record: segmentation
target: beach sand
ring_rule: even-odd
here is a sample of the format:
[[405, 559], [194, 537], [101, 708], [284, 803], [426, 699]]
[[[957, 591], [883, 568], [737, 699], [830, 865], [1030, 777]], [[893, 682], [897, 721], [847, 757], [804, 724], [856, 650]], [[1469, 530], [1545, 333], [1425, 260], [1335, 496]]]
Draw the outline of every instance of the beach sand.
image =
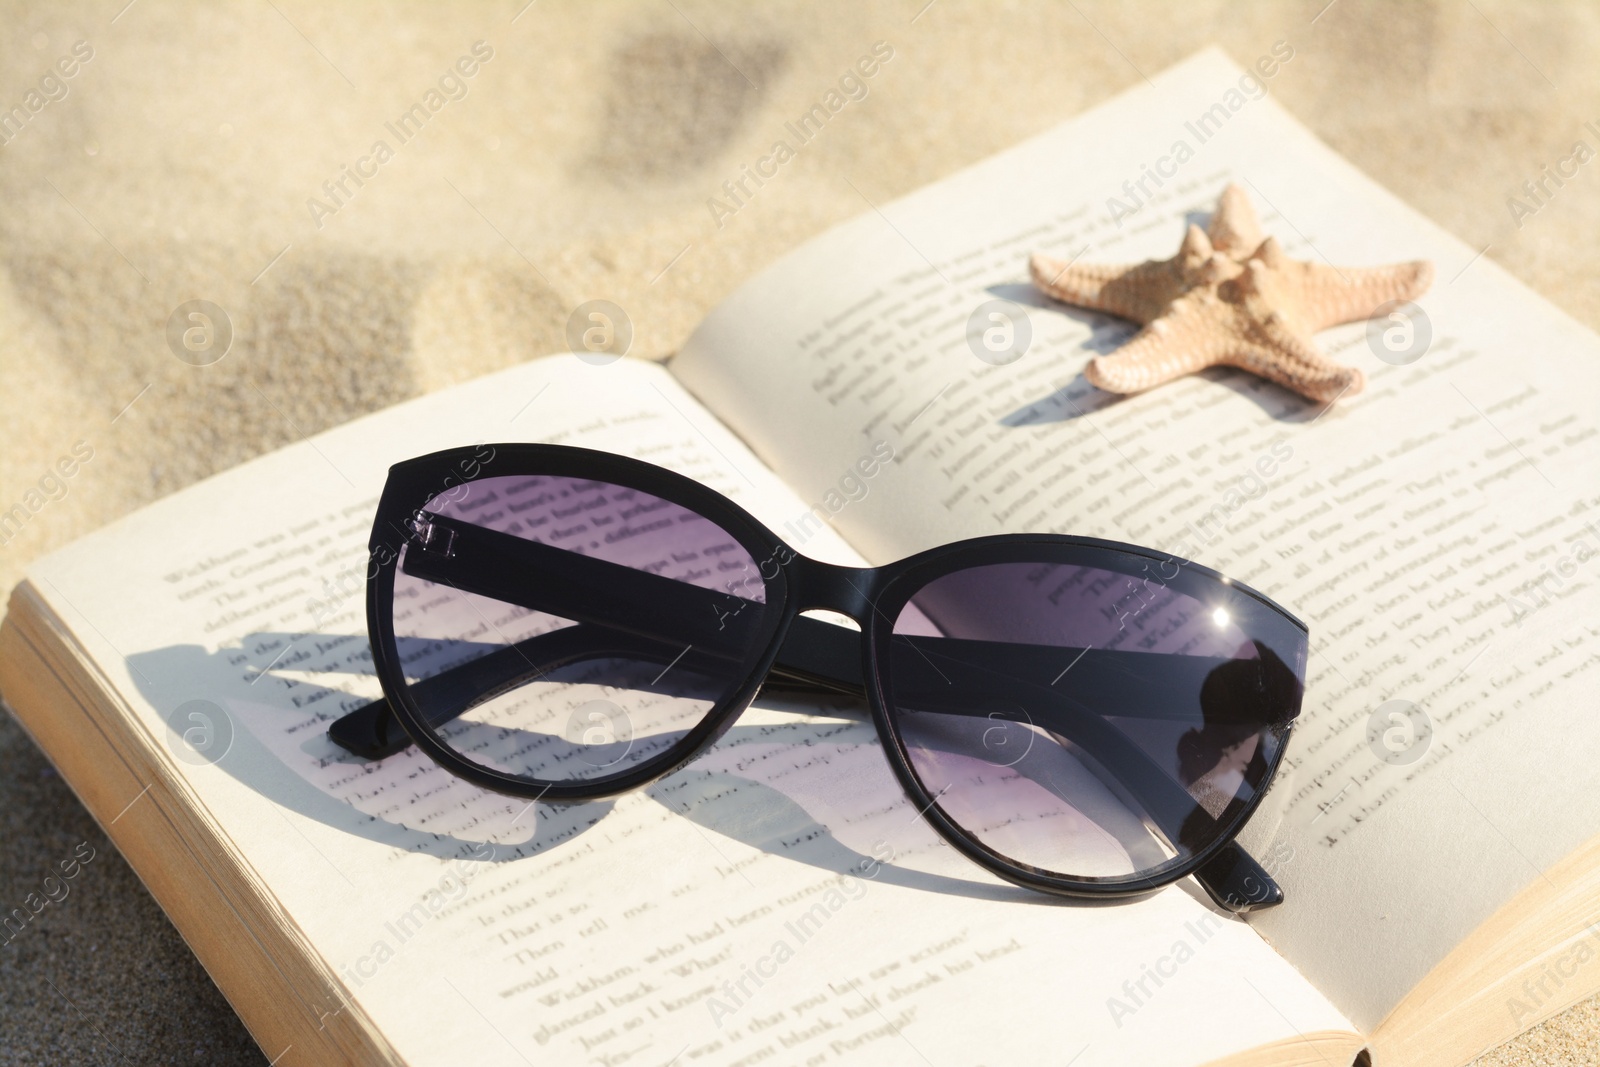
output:
[[[458, 4], [168, 3], [0, 4], [0, 110], [15, 106], [81, 40], [93, 53], [0, 153], [0, 512], [24, 498], [74, 446], [93, 455], [0, 551], [0, 587], [9, 589], [29, 559], [204, 476], [367, 411], [563, 347], [566, 317], [579, 302], [603, 297], [624, 307], [636, 329], [632, 355], [659, 360], [674, 352], [704, 313], [741, 281], [807, 237], [1060, 122], [1213, 42], [1246, 64], [1283, 39], [1296, 50], [1270, 91], [1308, 126], [1373, 177], [1590, 326], [1600, 326], [1600, 185], [1583, 172], [1531, 214], [1514, 219], [1506, 198], [1572, 151], [1600, 82], [1600, 5], [1477, 3], [995, 3], [820, 3]], [[88, 838], [101, 851], [75, 895], [0, 955], [1, 1063], [87, 1062], [119, 1051], [135, 1062], [265, 1063], [165, 920], [62, 784], [9, 721], [0, 727], [0, 902], [19, 898], [62, 848]], [[851, 108], [720, 227], [706, 203], [878, 39], [896, 52]], [[1495, 1065], [1600, 1063], [1600, 1006], [1589, 1001], [1480, 1061]], [[206, 367], [179, 361], [164, 334], [175, 307], [199, 298], [224, 308], [234, 336], [226, 357]], [[465, 87], [404, 144], [386, 129], [480, 40], [493, 50]], [[338, 202], [322, 190], [383, 138], [394, 155]], [[1469, 264], [1438, 264], [1442, 284]]]

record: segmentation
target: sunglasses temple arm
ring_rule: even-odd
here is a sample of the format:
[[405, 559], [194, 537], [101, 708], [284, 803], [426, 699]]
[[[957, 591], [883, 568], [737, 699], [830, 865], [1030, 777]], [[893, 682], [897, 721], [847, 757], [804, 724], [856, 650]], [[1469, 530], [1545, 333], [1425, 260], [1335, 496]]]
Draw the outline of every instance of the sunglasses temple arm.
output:
[[[448, 700], [464, 690], [480, 694], [474, 699], [485, 700], [536, 675], [584, 660], [612, 656], [628, 656], [666, 663], [673, 657], [672, 646], [631, 637], [588, 624], [579, 624], [530, 637], [514, 645], [500, 648], [412, 685], [412, 692], [434, 726], [444, 724], [467, 709]], [[848, 649], [850, 633], [819, 621], [800, 618], [783, 648], [787, 669], [775, 668], [772, 688], [817, 693], [859, 693], [859, 658]], [[1238, 914], [1281, 904], [1284, 894], [1269, 874], [1241, 847], [1232, 841], [1195, 873], [1195, 878], [1218, 906]], [[368, 759], [383, 759], [412, 744], [383, 698], [351, 711], [329, 726], [330, 739], [352, 753]], [[1099, 738], [1101, 743], [1084, 747], [1103, 751], [1108, 740], [1118, 749], [1133, 749], [1126, 739]], [[1164, 781], [1136, 773], [1134, 781]], [[964, 713], [981, 714], [962, 707]]]
[[380, 698], [350, 711], [329, 725], [328, 736], [335, 744], [354, 755], [366, 760], [380, 760], [404, 750], [412, 744], [392, 712], [386, 699]]
[[[682, 656], [675, 646], [588, 624], [578, 624], [535, 635], [511, 645], [471, 645], [479, 654], [437, 674], [409, 684], [410, 693], [429, 726], [439, 727], [463, 714], [471, 708], [552, 671], [587, 660], [619, 658], [669, 664], [679, 659], [689, 669], [703, 665], [699, 656]], [[342, 748], [365, 759], [382, 759], [401, 751], [412, 743], [384, 697], [356, 708], [330, 724], [328, 736]], [[463, 693], [472, 694], [469, 702], [459, 699]]]
[[1237, 914], [1242, 914], [1274, 907], [1284, 901], [1284, 892], [1267, 870], [1235, 841], [1230, 840], [1213, 858], [1194, 872], [1194, 876], [1213, 901], [1220, 907]]
[[[676, 660], [687, 669], [717, 669], [706, 661], [717, 660], [722, 666], [729, 657], [691, 654], [678, 661], [676, 647], [657, 640], [639, 638], [593, 624], [581, 623], [530, 637], [509, 646], [484, 646], [480, 656], [409, 685], [412, 694], [431, 726], [438, 727], [462, 715], [473, 706], [539, 676], [576, 662], [611, 657], [658, 662], [666, 665]], [[807, 653], [801, 656], [803, 668], [786, 663], [792, 642], [787, 642], [764, 687], [765, 691], [820, 696], [863, 695], [858, 656], [834, 657], [831, 644], [819, 651], [814, 642], [806, 642]], [[366, 760], [379, 760], [400, 752], [412, 744], [384, 697], [353, 709], [329, 725], [328, 736], [343, 749]], [[796, 625], [803, 632], [810, 626], [829, 625], [803, 618]], [[470, 704], [451, 699], [464, 692], [474, 694]]]

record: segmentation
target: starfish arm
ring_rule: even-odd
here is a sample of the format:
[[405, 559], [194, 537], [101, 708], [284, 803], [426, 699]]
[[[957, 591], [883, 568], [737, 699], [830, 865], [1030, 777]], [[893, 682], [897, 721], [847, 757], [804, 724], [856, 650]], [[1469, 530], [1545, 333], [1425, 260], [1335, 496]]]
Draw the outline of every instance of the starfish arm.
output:
[[1365, 385], [1365, 375], [1360, 369], [1337, 362], [1320, 352], [1310, 338], [1302, 336], [1279, 317], [1270, 317], [1266, 323], [1257, 324], [1252, 340], [1235, 340], [1219, 363], [1240, 368], [1272, 381], [1309, 399], [1321, 403], [1330, 403], [1344, 396], [1360, 393]]
[[1091, 360], [1083, 372], [1089, 383], [1114, 393], [1136, 393], [1211, 366], [1235, 366], [1268, 379], [1314, 401], [1325, 402], [1362, 391], [1366, 379], [1360, 370], [1337, 362], [1322, 354], [1311, 341], [1276, 313], [1260, 319], [1217, 300], [1189, 297], [1175, 304], [1172, 314], [1156, 320], [1114, 353]]
[[1263, 239], [1263, 233], [1255, 211], [1245, 191], [1236, 183], [1230, 183], [1223, 191], [1208, 228], [1208, 236], [1216, 249], [1241, 259], [1257, 248]]
[[1294, 291], [1295, 313], [1301, 325], [1311, 333], [1339, 324], [1367, 319], [1388, 301], [1410, 301], [1427, 291], [1433, 279], [1433, 267], [1430, 261], [1415, 261], [1369, 268], [1336, 268], [1322, 264], [1290, 262], [1281, 268], [1287, 286]]
[[1091, 359], [1084, 369], [1085, 378], [1099, 389], [1122, 394], [1140, 392], [1220, 362], [1225, 355], [1230, 344], [1217, 301], [1186, 298], [1176, 302], [1168, 314], [1157, 318], [1113, 353]]
[[1085, 265], [1065, 262], [1036, 254], [1030, 258], [1030, 274], [1035, 287], [1053, 298], [1072, 305], [1106, 312], [1144, 325], [1159, 317], [1169, 303], [1184, 291], [1185, 283], [1171, 261], [1149, 261], [1135, 266]]

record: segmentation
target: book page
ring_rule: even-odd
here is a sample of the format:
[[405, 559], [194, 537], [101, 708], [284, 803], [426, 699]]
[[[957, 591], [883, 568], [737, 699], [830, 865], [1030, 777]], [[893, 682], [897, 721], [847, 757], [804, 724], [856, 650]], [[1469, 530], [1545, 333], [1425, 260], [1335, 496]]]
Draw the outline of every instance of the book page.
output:
[[[975, 1064], [1001, 1062], [1193, 1065], [1270, 1043], [1349, 1029], [1349, 1024], [1244, 924], [1221, 916], [1183, 887], [1111, 907], [1058, 901], [996, 881], [942, 843], [904, 798], [858, 705], [761, 701], [703, 759], [643, 790], [604, 802], [556, 806], [489, 794], [451, 776], [412, 749], [375, 764], [350, 758], [326, 738], [329, 721], [378, 695], [365, 634], [362, 579], [372, 512], [388, 463], [456, 444], [538, 439], [631, 453], [689, 474], [731, 496], [777, 530], [808, 515], [806, 505], [659, 367], [626, 362], [595, 368], [568, 356], [535, 362], [366, 418], [192, 487], [35, 564], [28, 576], [127, 700], [137, 727], [314, 947], [328, 977], [327, 1014], [359, 1006], [409, 1064], [709, 1063]], [[859, 558], [831, 532], [812, 530], [806, 550], [844, 563]]]
[[[1600, 347], [1595, 336], [1365, 178], [1290, 118], [1269, 95], [1271, 79], [1248, 75], [1213, 50], [1061, 127], [894, 203], [882, 204], [793, 253], [736, 293], [709, 317], [671, 368], [807, 498], [825, 493], [864, 442], [885, 441], [897, 458], [863, 495], [820, 514], [877, 563], [958, 538], [1008, 531], [1059, 531], [1143, 544], [1214, 566], [1270, 595], [1309, 623], [1313, 647], [1306, 700], [1283, 775], [1246, 835], [1258, 852], [1292, 856], [1277, 872], [1289, 899], [1254, 925], [1362, 1027], [1372, 1027], [1453, 947], [1520, 888], [1600, 831], [1592, 758], [1600, 739], [1591, 699], [1600, 652], [1597, 604]], [[1030, 252], [1095, 264], [1171, 257], [1190, 221], [1203, 225], [1227, 182], [1238, 181], [1290, 256], [1343, 267], [1431, 258], [1437, 278], [1416, 316], [1331, 329], [1317, 339], [1326, 352], [1367, 372], [1366, 391], [1325, 408], [1237, 370], [1215, 369], [1128, 399], [1094, 390], [1079, 374], [1086, 360], [1129, 339], [1133, 325], [1040, 298], [1027, 283]], [[1255, 71], [1292, 69], [1292, 42], [1279, 42]], [[1009, 301], [1008, 322], [986, 314]]]

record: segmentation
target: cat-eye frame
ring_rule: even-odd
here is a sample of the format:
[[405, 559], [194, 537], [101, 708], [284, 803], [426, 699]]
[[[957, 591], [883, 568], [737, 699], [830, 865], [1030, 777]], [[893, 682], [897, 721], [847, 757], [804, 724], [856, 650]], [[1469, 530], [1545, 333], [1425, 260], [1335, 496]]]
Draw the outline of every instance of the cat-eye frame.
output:
[[414, 744], [449, 771], [488, 790], [555, 803], [595, 800], [638, 788], [675, 771], [711, 747], [760, 691], [859, 697], [906, 796], [950, 845], [1001, 878], [1050, 894], [1098, 898], [1137, 895], [1193, 875], [1218, 904], [1238, 913], [1279, 903], [1283, 892], [1235, 840], [1276, 773], [1301, 700], [1308, 645], [1306, 626], [1262, 595], [1205, 567], [1152, 550], [1103, 540], [1050, 534], [1000, 535], [956, 542], [877, 568], [842, 567], [800, 555], [728, 497], [693, 479], [632, 458], [566, 446], [506, 444], [443, 451], [392, 467], [371, 533], [367, 607], [372, 650], [384, 697], [332, 723], [329, 736], [353, 754], [379, 759]]

